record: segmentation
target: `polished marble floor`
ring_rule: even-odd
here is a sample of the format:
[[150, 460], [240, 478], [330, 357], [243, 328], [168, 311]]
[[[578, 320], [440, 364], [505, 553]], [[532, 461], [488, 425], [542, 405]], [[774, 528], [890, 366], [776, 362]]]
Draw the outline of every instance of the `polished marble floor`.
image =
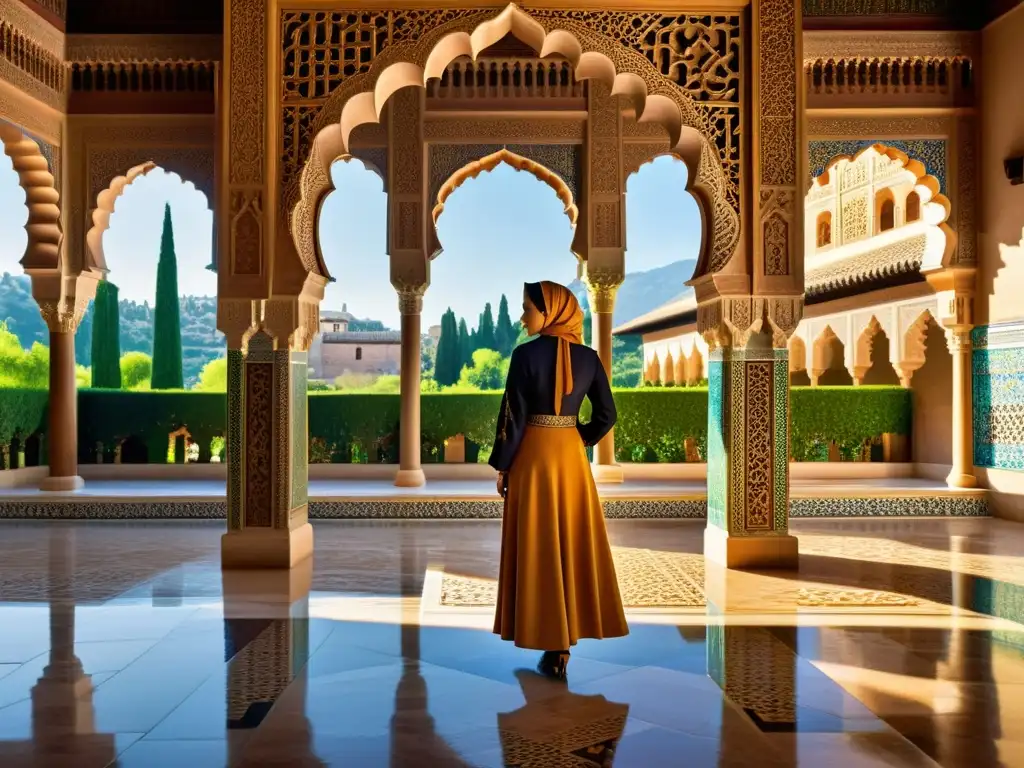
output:
[[[490, 634], [488, 605], [442, 605], [434, 576], [441, 572], [484, 582], [495, 578], [499, 526], [492, 522], [326, 522], [317, 524], [315, 560], [292, 573], [221, 573], [218, 563], [220, 523], [0, 523], [0, 766], [199, 768], [227, 766], [404, 766], [716, 768], [739, 766], [1015, 768], [1024, 760], [1024, 526], [989, 519], [801, 521], [793, 525], [803, 549], [798, 573], [727, 573], [702, 564], [704, 606], [651, 605], [630, 610], [631, 635], [618, 640], [584, 641], [574, 650], [568, 685], [534, 676], [535, 654], [515, 649]], [[649, 554], [636, 562], [700, 561], [702, 524], [684, 521], [609, 521], [614, 548]], [[655, 590], [662, 572], [624, 574], [640, 592]]]

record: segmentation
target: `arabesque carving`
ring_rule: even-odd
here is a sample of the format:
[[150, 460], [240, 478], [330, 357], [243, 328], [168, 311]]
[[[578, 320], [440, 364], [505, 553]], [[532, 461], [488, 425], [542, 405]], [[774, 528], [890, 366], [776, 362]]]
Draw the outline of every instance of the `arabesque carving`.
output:
[[[664, 124], [672, 151], [687, 163], [689, 187], [704, 207], [713, 235], [714, 252], [706, 260], [712, 269], [719, 268], [730, 258], [739, 240], [738, 197], [738, 133], [734, 151], [721, 152], [714, 142], [720, 131], [715, 128], [719, 108], [738, 112], [739, 105], [725, 100], [731, 97], [729, 88], [696, 103], [641, 53], [596, 31], [580, 21], [577, 12], [537, 11], [528, 15], [512, 5], [500, 12], [448, 10], [450, 20], [426, 31], [414, 42], [384, 45], [362, 72], [338, 74], [339, 81], [314, 122], [315, 138], [301, 177], [284, 190], [284, 209], [291, 212], [292, 231], [300, 258], [308, 271], [318, 270], [315, 245], [315, 213], [324, 195], [330, 191], [329, 164], [349, 153], [351, 132], [360, 124], [378, 122], [388, 97], [402, 87], [416, 85], [422, 88], [430, 78], [440, 77], [450, 62], [461, 56], [476, 57], [482, 50], [511, 32], [543, 55], [560, 54], [573, 64], [576, 78], [602, 81], [644, 120]], [[287, 133], [284, 155], [305, 153], [289, 143]], [[590, 20], [607, 18], [599, 13], [582, 16]], [[286, 79], [292, 71], [306, 72], [283, 67]]]

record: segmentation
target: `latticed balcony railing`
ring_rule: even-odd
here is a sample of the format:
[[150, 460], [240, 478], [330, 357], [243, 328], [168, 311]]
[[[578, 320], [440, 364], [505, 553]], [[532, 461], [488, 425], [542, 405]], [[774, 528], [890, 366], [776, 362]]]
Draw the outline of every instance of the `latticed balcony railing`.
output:
[[467, 59], [455, 61], [447, 67], [441, 78], [433, 80], [427, 85], [427, 96], [432, 99], [497, 98], [570, 98], [583, 96], [583, 84], [574, 79], [571, 63], [564, 61], [548, 61], [532, 58], [509, 57], [505, 58], [485, 58], [473, 61]]
[[971, 60], [959, 57], [949, 58], [871, 58], [819, 59], [805, 63], [805, 79], [809, 93], [817, 95], [846, 94], [953, 94], [971, 91], [973, 87], [973, 66]]
[[76, 62], [68, 64], [71, 91], [88, 93], [105, 92], [144, 93], [211, 93], [215, 91], [217, 64], [211, 61], [179, 60], [163, 60], [158, 61], [102, 62]]
[[63, 62], [41, 46], [22, 34], [8, 23], [0, 20], [0, 56], [18, 69], [27, 74], [43, 85], [57, 93], [63, 92], [65, 73]]

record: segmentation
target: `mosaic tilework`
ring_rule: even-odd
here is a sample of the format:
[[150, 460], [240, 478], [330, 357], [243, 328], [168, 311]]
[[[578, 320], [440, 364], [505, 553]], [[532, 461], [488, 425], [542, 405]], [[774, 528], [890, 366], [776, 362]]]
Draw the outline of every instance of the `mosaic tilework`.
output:
[[1024, 322], [977, 327], [972, 333], [972, 394], [974, 429], [974, 462], [977, 466], [1001, 469], [1024, 470]]
[[290, 406], [293, 412], [290, 422], [291, 438], [290, 454], [291, 478], [290, 510], [307, 503], [308, 485], [308, 354], [304, 352], [292, 352], [290, 363], [290, 383], [291, 387]]
[[243, 356], [241, 350], [229, 350], [227, 352], [227, 424], [228, 431], [226, 445], [228, 472], [227, 492], [230, 513], [229, 529], [239, 531], [242, 527], [243, 513], [242, 498], [244, 444], [243, 440], [242, 417], [244, 410], [243, 367]]
[[727, 418], [723, 406], [725, 394], [722, 390], [724, 385], [723, 376], [723, 362], [719, 359], [709, 361], [708, 378], [709, 395], [708, 400], [708, 502], [710, 522], [720, 528], [726, 528], [727, 503], [728, 499], [727, 466], [725, 441], [728, 430]]
[[[228, 505], [225, 501], [117, 501], [84, 499], [80, 501], [0, 501], [0, 519], [81, 519], [150, 520], [225, 519]], [[938, 496], [837, 498], [796, 498], [789, 501], [789, 517], [812, 518], [895, 517], [971, 517], [988, 516], [989, 512], [984, 496], [948, 495]], [[313, 519], [501, 519], [504, 504], [499, 501], [477, 500], [412, 501], [404, 502], [372, 500], [310, 501], [308, 515]], [[698, 498], [676, 500], [666, 499], [607, 500], [603, 502], [605, 517], [611, 519], [705, 519], [707, 511], [707, 502]]]
[[789, 372], [788, 349], [775, 350], [773, 395], [774, 467], [773, 489], [774, 519], [773, 527], [776, 533], [785, 534], [788, 530], [789, 464]]
[[948, 195], [947, 176], [947, 142], [943, 139], [888, 139], [813, 140], [809, 142], [809, 169], [812, 176], [821, 175], [830, 161], [841, 155], [854, 156], [859, 150], [877, 143], [881, 143], [905, 153], [911, 158], [921, 161], [925, 165], [927, 172], [939, 181], [941, 191]]

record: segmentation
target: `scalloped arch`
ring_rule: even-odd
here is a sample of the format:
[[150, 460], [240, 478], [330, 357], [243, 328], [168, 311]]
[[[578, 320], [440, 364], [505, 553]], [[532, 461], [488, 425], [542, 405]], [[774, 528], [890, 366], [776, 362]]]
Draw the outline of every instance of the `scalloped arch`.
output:
[[98, 194], [95, 207], [91, 215], [92, 225], [86, 234], [86, 241], [91, 260], [88, 266], [106, 273], [109, 269], [106, 264], [103, 246], [103, 235], [110, 227], [110, 219], [114, 212], [117, 200], [133, 182], [155, 170], [160, 170], [167, 174], [177, 175], [183, 184], [193, 184], [174, 171], [170, 171], [153, 161], [147, 161], [130, 168], [126, 174], [114, 177], [108, 186]]
[[915, 192], [919, 186], [925, 188], [929, 194], [921, 199], [922, 209], [928, 204], [936, 204], [942, 206], [944, 214], [940, 224], [945, 224], [951, 211], [951, 202], [940, 192], [941, 186], [937, 179], [928, 173], [924, 164], [900, 150], [881, 143], [877, 143], [862, 148], [853, 155], [843, 154], [833, 157], [826, 166], [822, 174], [812, 179], [812, 186], [824, 186], [831, 182], [831, 171], [840, 161], [856, 162], [867, 152], [872, 151], [900, 164], [915, 176]]
[[[551, 188], [563, 204], [563, 209], [570, 221], [571, 226], [575, 228], [578, 220], [578, 210], [571, 190], [560, 176], [541, 164], [503, 148], [503, 149], [467, 164], [453, 173], [444, 183], [439, 190], [432, 211], [432, 220], [435, 226], [444, 210], [446, 201], [454, 191], [469, 179], [491, 171], [501, 164], [505, 164], [519, 171], [526, 171]], [[430, 257], [434, 258], [442, 252], [439, 242], [437, 249]]]
[[5, 153], [10, 159], [26, 197], [25, 202], [29, 214], [25, 227], [27, 235], [26, 250], [20, 262], [26, 273], [41, 272], [56, 273], [61, 267], [60, 252], [63, 236], [60, 219], [60, 196], [47, 160], [36, 141], [14, 126], [0, 122], [0, 141], [3, 145]]
[[369, 71], [349, 78], [331, 94], [314, 123], [315, 134], [311, 151], [296, 185], [284, 192], [285, 211], [289, 212], [291, 232], [301, 262], [308, 272], [327, 275], [316, 245], [316, 218], [323, 197], [331, 191], [330, 165], [336, 160], [349, 155], [351, 133], [360, 125], [379, 122], [388, 99], [401, 88], [413, 86], [423, 88], [430, 79], [439, 77], [450, 63], [461, 56], [476, 59], [480, 53], [510, 33], [543, 56], [560, 55], [573, 65], [577, 79], [594, 79], [608, 86], [613, 96], [622, 96], [632, 108], [638, 122], [659, 124], [667, 131], [671, 151], [687, 165], [687, 190], [697, 199], [702, 215], [702, 245], [697, 272], [702, 274], [723, 268], [741, 240], [739, 214], [730, 201], [730, 188], [716, 149], [706, 138], [712, 133], [706, 120], [682, 91], [658, 73], [645, 57], [582, 25], [561, 20], [559, 28], [549, 29], [512, 3], [490, 18], [481, 20], [469, 31], [454, 28], [459, 22], [433, 30], [414, 43], [391, 46], [374, 62]]

